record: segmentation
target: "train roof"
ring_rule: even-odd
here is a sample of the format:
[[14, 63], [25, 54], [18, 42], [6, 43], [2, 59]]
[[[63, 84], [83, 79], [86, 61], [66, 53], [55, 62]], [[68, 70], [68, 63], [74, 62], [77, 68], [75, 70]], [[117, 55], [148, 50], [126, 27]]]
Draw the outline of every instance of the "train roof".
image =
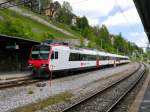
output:
[[96, 55], [96, 54], [104, 56], [118, 57], [123, 58], [128, 58], [128, 56], [126, 56], [115, 54], [110, 53], [96, 50], [96, 49], [81, 48], [65, 45], [66, 44], [55, 43], [57, 44], [50, 44], [50, 46], [57, 48], [66, 50], [70, 50], [74, 53], [89, 54], [91, 54]]

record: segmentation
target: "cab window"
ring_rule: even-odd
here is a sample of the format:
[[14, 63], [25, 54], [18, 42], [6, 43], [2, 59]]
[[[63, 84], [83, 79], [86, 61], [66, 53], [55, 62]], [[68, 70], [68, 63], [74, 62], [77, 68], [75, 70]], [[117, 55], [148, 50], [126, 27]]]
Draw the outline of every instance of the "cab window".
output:
[[58, 51], [52, 51], [51, 59], [58, 59]]

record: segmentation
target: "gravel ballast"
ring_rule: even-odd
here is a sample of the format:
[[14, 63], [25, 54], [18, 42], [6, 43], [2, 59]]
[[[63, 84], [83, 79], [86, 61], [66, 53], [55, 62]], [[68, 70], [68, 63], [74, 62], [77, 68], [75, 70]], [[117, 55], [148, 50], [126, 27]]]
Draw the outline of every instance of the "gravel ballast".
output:
[[111, 83], [114, 83], [119, 80], [122, 79], [132, 73], [133, 73], [134, 70], [138, 68], [138, 66], [135, 67], [131, 67], [129, 71], [129, 68], [127, 71], [127, 69], [119, 73], [119, 71], [117, 74], [111, 75], [107, 77], [103, 78], [100, 78], [100, 79], [90, 83], [75, 90], [72, 90], [72, 93], [76, 94], [75, 95], [73, 98], [66, 102], [54, 105], [50, 105], [50, 106], [36, 112], [46, 112], [44, 111], [51, 112], [60, 112], [69, 107], [75, 104], [76, 104], [84, 99], [85, 99], [94, 94], [98, 92], [111, 85], [113, 84]]
[[64, 112], [107, 112], [107, 108], [108, 110], [115, 102], [116, 101], [117, 101], [119, 97], [120, 99], [120, 95], [121, 97], [123, 93], [124, 95], [124, 91], [125, 93], [127, 89], [128, 90], [133, 83], [140, 77], [143, 69], [141, 69], [139, 73], [136, 73], [125, 80], [122, 81], [118, 83], [118, 84], [103, 92], [100, 92], [100, 94], [98, 94], [86, 101], [81, 103], [80, 105], [75, 106], [75, 107], [70, 109]]
[[[0, 91], [0, 112], [3, 112], [11, 110], [15, 108], [39, 101], [39, 100], [47, 98], [54, 95], [59, 94], [66, 91], [70, 91], [70, 92], [74, 93], [75, 96], [78, 96], [87, 92], [88, 91], [93, 91], [95, 86], [88, 86], [95, 82], [103, 78], [109, 77], [114, 74], [117, 75], [122, 72], [128, 71], [137, 67], [137, 63], [131, 63], [133, 64], [129, 64], [121, 66], [120, 66], [113, 68], [104, 69], [87, 73], [83, 73], [79, 75], [70, 76], [58, 79], [55, 79], [51, 81], [51, 86], [49, 81], [46, 81], [46, 86], [42, 87], [37, 87], [36, 84], [35, 84], [28, 86], [17, 87]], [[32, 94], [29, 94], [29, 91], [32, 91]]]

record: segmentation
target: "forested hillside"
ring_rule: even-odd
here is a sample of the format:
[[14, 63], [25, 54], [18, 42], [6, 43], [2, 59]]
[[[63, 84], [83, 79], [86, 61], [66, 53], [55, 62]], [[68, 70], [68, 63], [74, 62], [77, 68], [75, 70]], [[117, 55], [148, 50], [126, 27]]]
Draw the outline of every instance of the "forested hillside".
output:
[[[111, 34], [110, 33], [105, 25], [99, 26], [90, 26], [88, 20], [85, 16], [81, 17], [78, 16], [73, 13], [71, 5], [67, 2], [63, 2], [63, 4], [58, 3], [60, 2], [49, 0], [28, 0], [29, 2], [28, 2], [23, 5], [22, 5], [18, 7], [22, 9], [25, 11], [29, 11], [33, 13], [37, 16], [54, 25], [69, 32], [75, 36], [70, 36], [63, 33], [47, 26], [31, 18], [24, 16], [21, 15], [9, 9], [4, 10], [0, 10], [0, 33], [9, 35], [18, 36], [23, 38], [27, 38], [40, 41], [47, 39], [75, 38], [80, 40], [80, 47], [85, 47], [94, 48], [114, 53], [125, 54], [132, 56], [131, 55], [136, 52], [143, 52], [141, 48], [140, 48], [135, 44], [128, 41], [124, 39], [121, 33], [117, 35]], [[16, 4], [22, 1], [26, 2], [27, 0], [15, 0]], [[85, 39], [86, 41], [89, 44], [85, 44]]]

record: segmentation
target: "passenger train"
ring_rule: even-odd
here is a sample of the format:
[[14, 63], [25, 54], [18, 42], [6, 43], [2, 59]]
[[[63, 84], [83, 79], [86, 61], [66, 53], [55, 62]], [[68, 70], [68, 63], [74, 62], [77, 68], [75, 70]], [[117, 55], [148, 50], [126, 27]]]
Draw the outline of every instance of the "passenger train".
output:
[[129, 57], [127, 56], [123, 56], [100, 51], [96, 50], [89, 49], [83, 48], [72, 47], [66, 44], [66, 43], [47, 41], [45, 41], [38, 45], [33, 46], [31, 52], [30, 57], [28, 62], [29, 66], [33, 73], [35, 75], [38, 77], [42, 77], [49, 76], [49, 73], [54, 72], [72, 71], [77, 70], [82, 70], [94, 68], [99, 68], [106, 65], [114, 65], [126, 63], [130, 62]]

